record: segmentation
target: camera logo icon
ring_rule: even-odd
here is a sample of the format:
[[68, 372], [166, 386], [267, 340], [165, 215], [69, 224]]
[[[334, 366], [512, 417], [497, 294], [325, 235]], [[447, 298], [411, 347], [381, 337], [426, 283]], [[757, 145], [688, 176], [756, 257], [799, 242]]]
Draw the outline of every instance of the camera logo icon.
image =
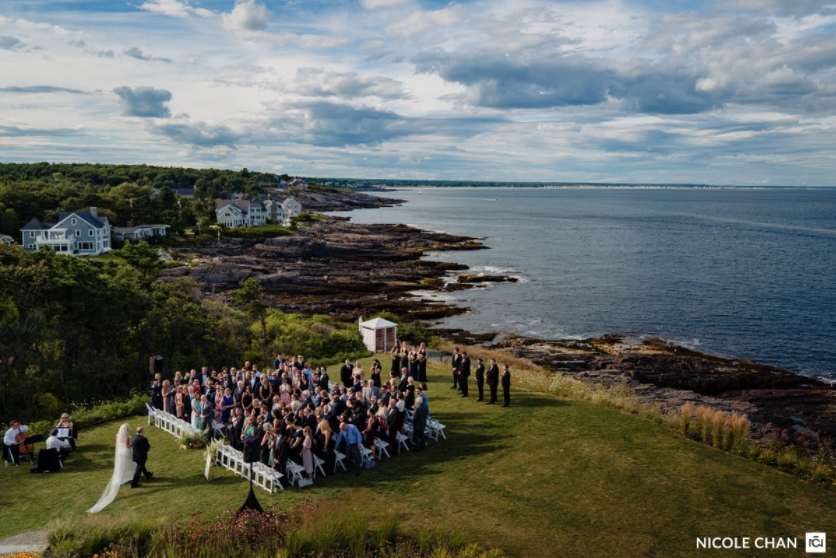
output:
[[822, 532], [814, 532], [812, 533], [806, 533], [806, 553], [826, 553], [826, 533]]

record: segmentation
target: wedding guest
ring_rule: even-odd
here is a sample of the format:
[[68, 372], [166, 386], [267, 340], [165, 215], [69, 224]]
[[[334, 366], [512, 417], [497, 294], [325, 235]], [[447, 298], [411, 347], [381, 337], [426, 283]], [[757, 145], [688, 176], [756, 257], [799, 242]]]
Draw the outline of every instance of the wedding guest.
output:
[[152, 407], [162, 410], [163, 409], [162, 392], [162, 385], [161, 374], [156, 373], [150, 387], [151, 399], [151, 403]]
[[415, 447], [415, 451], [421, 451], [427, 447], [427, 443], [425, 437], [425, 431], [427, 423], [428, 413], [428, 409], [423, 403], [423, 397], [417, 397], [416, 400], [415, 410], [413, 414], [413, 421], [412, 425], [413, 439], [412, 441]]
[[223, 424], [229, 423], [231, 412], [235, 406], [236, 402], [231, 389], [227, 387], [225, 390], [224, 395], [222, 399], [221, 404], [222, 415], [221, 420]]
[[363, 446], [372, 451], [372, 458], [376, 456], [377, 449], [374, 442], [378, 436], [379, 422], [372, 409], [368, 409], [366, 416], [366, 422], [364, 430], [360, 433], [363, 435]]
[[314, 466], [312, 450], [314, 443], [312, 430], [309, 426], [305, 426], [303, 430], [304, 439], [302, 443], [301, 455], [302, 459], [302, 464], [308, 479], [309, 480], [313, 480], [313, 476]]
[[342, 442], [346, 442], [345, 455], [354, 462], [356, 469], [356, 475], [361, 475], [363, 465], [361, 457], [362, 437], [358, 429], [352, 424], [343, 421], [340, 426], [340, 433], [335, 443], [335, 447], [339, 448]]
[[245, 412], [249, 414], [252, 410], [254, 402], [254, 396], [252, 387], [248, 384], [245, 388], [244, 392], [241, 399], [242, 406]]
[[318, 425], [318, 433], [316, 447], [316, 454], [325, 462], [324, 467], [326, 471], [333, 471], [335, 463], [334, 442], [333, 430], [329, 421], [322, 419]]
[[191, 423], [193, 428], [197, 430], [202, 430], [201, 421], [201, 401], [202, 397], [198, 391], [192, 397], [191, 405], [192, 407]]
[[171, 400], [170, 398], [172, 390], [170, 381], [167, 379], [162, 382], [161, 394], [163, 405], [163, 411], [166, 413], [171, 414], [172, 411]]
[[185, 412], [184, 411], [184, 395], [183, 393], [184, 389], [182, 386], [177, 389], [175, 396], [175, 404], [176, 416], [181, 419], [184, 419]]
[[420, 382], [427, 382], [427, 369], [428, 351], [425, 343], [421, 342], [418, 354], [419, 368], [417, 380]]
[[375, 359], [372, 366], [371, 370], [371, 374], [370, 381], [372, 386], [378, 386], [382, 385], [381, 380], [381, 373], [382, 369], [379, 360]]

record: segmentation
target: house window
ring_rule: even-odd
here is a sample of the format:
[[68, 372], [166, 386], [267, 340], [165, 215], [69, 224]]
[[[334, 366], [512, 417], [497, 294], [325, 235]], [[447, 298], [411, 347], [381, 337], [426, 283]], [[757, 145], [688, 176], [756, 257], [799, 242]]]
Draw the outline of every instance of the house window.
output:
[[35, 237], [35, 233], [34, 231], [30, 231], [30, 238], [34, 238]]
[[93, 230], [91, 229], [89, 230], [88, 231], [88, 236], [93, 236]]
[[74, 217], [71, 221], [72, 225], [76, 225], [77, 223], [77, 219], [75, 218]]
[[76, 230], [75, 233], [76, 237], [80, 237], [81, 236], [81, 232], [80, 230]]

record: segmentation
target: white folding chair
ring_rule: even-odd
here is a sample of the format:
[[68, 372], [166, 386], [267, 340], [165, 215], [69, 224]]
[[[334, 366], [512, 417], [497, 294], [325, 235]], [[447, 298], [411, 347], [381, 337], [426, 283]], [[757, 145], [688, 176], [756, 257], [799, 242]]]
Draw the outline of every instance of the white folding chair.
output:
[[314, 468], [313, 477], [316, 478], [317, 470], [321, 472], [323, 476], [327, 476], [323, 467], [325, 461], [315, 455], [313, 455], [314, 464]]
[[335, 450], [335, 455], [334, 474], [337, 470], [337, 466], [341, 467], [345, 471], [347, 470], [344, 462], [346, 457], [345, 454]]
[[374, 443], [378, 450], [379, 455], [384, 454], [388, 458], [390, 458], [390, 455], [388, 451], [389, 443], [377, 437], [374, 442]]
[[291, 486], [295, 484], [298, 486], [299, 481], [304, 479], [304, 469], [294, 461], [288, 459], [286, 463], [286, 470], [289, 475], [289, 482]]
[[405, 435], [404, 434], [399, 432], [396, 436], [398, 443], [399, 447], [403, 447], [406, 451], [410, 451], [407, 443], [406, 443], [409, 438]]

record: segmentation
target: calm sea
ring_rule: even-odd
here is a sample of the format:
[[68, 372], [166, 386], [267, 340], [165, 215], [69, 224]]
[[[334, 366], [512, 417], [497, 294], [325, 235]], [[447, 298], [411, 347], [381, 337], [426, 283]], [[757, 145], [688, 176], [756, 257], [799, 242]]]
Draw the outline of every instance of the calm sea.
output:
[[403, 223], [451, 233], [485, 238], [491, 250], [437, 254], [433, 258], [462, 262], [482, 273], [503, 273], [517, 276], [521, 282], [437, 296], [469, 307], [470, 313], [444, 321], [444, 325], [475, 331], [502, 331], [547, 338], [580, 338], [615, 333], [662, 337], [701, 351], [757, 361], [807, 374], [836, 378], [836, 189], [818, 190], [769, 189], [669, 190], [423, 189], [396, 192], [409, 202], [400, 207], [356, 211], [349, 214], [354, 222]]

